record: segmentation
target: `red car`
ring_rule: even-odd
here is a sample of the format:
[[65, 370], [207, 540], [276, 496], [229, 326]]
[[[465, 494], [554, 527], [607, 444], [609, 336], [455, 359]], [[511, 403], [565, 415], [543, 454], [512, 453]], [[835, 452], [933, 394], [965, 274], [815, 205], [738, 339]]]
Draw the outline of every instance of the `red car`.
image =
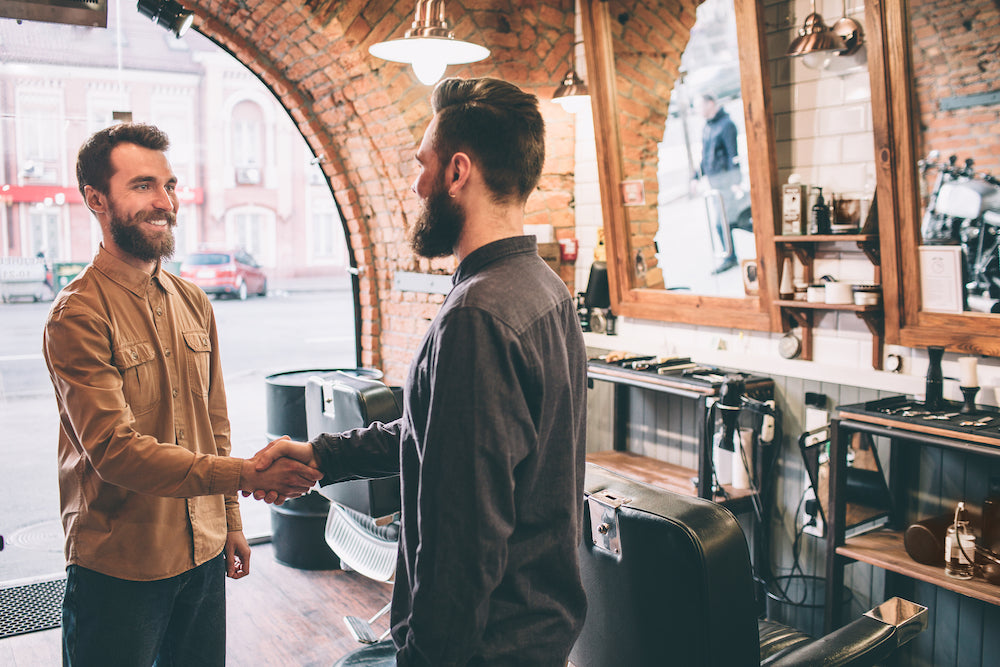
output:
[[206, 250], [193, 253], [184, 259], [180, 267], [180, 276], [193, 282], [210, 295], [235, 297], [244, 300], [251, 294], [267, 296], [267, 276], [250, 254], [241, 250], [219, 251]]

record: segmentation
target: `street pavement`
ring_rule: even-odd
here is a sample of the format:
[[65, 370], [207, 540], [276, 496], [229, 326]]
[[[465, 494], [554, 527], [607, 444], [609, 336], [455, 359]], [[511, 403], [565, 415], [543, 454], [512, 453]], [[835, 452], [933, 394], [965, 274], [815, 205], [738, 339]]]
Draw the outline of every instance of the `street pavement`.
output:
[[[0, 553], [0, 586], [50, 578], [62, 574], [64, 567], [62, 530], [60, 525], [56, 465], [58, 420], [53, 392], [40, 351], [42, 330], [50, 303], [17, 302], [0, 305], [0, 488], [4, 504], [0, 514], [0, 533], [7, 543]], [[233, 456], [249, 457], [266, 444], [266, 380], [269, 375], [292, 370], [350, 368], [356, 365], [353, 298], [348, 278], [274, 282], [269, 296], [245, 301], [213, 300], [220, 334], [220, 343], [232, 428]], [[250, 499], [240, 499], [245, 531], [249, 539], [270, 534], [270, 507]]]

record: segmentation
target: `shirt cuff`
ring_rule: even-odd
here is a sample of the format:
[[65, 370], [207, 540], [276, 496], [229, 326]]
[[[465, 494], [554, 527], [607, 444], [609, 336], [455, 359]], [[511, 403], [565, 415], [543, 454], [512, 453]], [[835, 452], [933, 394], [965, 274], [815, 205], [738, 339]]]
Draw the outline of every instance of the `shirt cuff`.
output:
[[239, 491], [241, 471], [243, 459], [224, 456], [217, 456], [213, 468], [210, 486], [209, 495], [221, 494], [234, 497]]

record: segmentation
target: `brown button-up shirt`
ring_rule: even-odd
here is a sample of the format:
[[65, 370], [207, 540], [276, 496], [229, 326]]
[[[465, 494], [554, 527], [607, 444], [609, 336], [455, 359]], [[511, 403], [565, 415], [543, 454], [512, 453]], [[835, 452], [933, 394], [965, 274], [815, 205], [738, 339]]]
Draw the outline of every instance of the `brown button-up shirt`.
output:
[[123, 579], [150, 581], [174, 576], [203, 563], [222, 552], [228, 531], [242, 530], [237, 498], [241, 461], [230, 457], [230, 431], [214, 315], [207, 296], [197, 287], [157, 268], [151, 276], [117, 259], [102, 247], [90, 266], [60, 292], [51, 309], [44, 332], [43, 351], [54, 387], [61, 422], [58, 451], [60, 496], [67, 562]]

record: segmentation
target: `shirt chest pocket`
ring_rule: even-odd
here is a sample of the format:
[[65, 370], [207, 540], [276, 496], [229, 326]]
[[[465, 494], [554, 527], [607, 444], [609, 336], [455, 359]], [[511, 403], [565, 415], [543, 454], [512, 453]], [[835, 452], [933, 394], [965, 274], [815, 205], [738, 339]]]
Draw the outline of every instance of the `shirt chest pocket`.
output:
[[151, 343], [144, 342], [124, 343], [114, 349], [112, 361], [122, 377], [122, 391], [125, 400], [136, 417], [153, 409], [160, 399], [161, 389], [158, 376], [155, 351]]
[[211, 354], [212, 350], [211, 341], [206, 331], [193, 330], [182, 333], [187, 349], [189, 382], [193, 393], [199, 396], [207, 396], [211, 381]]

